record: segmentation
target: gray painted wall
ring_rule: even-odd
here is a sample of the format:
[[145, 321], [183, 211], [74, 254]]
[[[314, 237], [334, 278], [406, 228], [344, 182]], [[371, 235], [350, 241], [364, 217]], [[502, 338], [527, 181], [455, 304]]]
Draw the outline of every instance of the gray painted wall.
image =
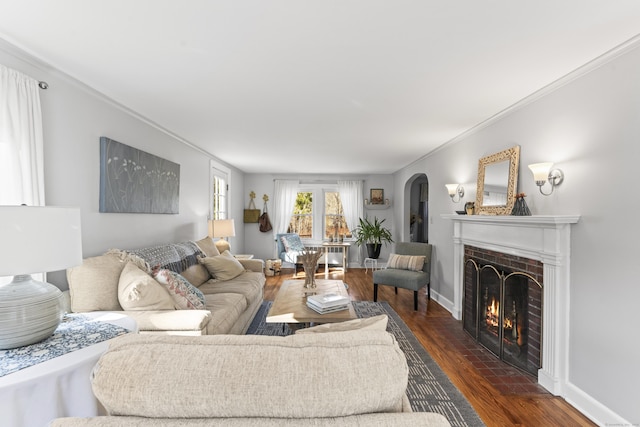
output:
[[[207, 234], [207, 220], [209, 213], [209, 185], [211, 156], [190, 147], [171, 135], [146, 122], [67, 76], [31, 58], [26, 54], [5, 43], [0, 43], [0, 63], [35, 78], [49, 82], [49, 89], [41, 92], [44, 134], [45, 182], [46, 204], [51, 205], [81, 207], [83, 252], [85, 257], [99, 255], [111, 248], [133, 249], [156, 244], [201, 238]], [[99, 213], [99, 139], [103, 135], [181, 165], [181, 173], [179, 214], [125, 214]], [[238, 217], [241, 211], [240, 198], [244, 177], [237, 169], [232, 168], [230, 201], [236, 204], [230, 214]], [[48, 274], [49, 281], [64, 289], [68, 288], [64, 272]], [[244, 240], [242, 226], [230, 242], [241, 251]]]
[[[638, 304], [640, 292], [637, 264], [639, 232], [635, 219], [640, 209], [640, 201], [631, 190], [636, 183], [640, 149], [640, 49], [636, 47], [585, 74], [567, 82], [558, 88], [511, 111], [489, 125], [422, 159], [395, 174], [395, 194], [399, 197], [405, 194], [405, 183], [417, 173], [426, 173], [430, 184], [430, 240], [435, 246], [432, 287], [443, 304], [451, 306], [453, 298], [453, 223], [441, 216], [463, 208], [465, 201], [474, 201], [478, 158], [516, 145], [521, 145], [519, 190], [527, 194], [526, 200], [533, 214], [581, 214], [581, 220], [572, 229], [570, 308], [569, 377], [566, 399], [603, 424], [640, 422], [637, 387], [640, 382], [640, 341], [638, 337]], [[565, 181], [550, 197], [539, 194], [527, 164], [552, 160], [565, 174]], [[451, 182], [464, 183], [466, 194], [460, 203], [452, 204], [444, 185]], [[403, 209], [409, 201], [399, 200], [394, 206], [396, 227], [401, 227]]]

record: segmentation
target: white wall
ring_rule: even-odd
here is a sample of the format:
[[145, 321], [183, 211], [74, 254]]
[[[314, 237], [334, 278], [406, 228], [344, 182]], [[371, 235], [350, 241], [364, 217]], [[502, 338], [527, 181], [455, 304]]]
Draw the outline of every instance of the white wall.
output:
[[[446, 306], [453, 298], [453, 260], [452, 223], [440, 216], [463, 208], [465, 201], [474, 201], [478, 158], [515, 145], [521, 146], [519, 191], [527, 193], [526, 201], [534, 214], [581, 214], [580, 222], [572, 228], [570, 307], [569, 377], [565, 398], [601, 424], [640, 423], [640, 406], [638, 400], [640, 345], [638, 330], [638, 309], [640, 290], [637, 263], [639, 232], [634, 220], [640, 210], [640, 201], [633, 192], [640, 154], [640, 49], [636, 47], [532, 102], [526, 103], [491, 124], [424, 158], [395, 174], [395, 194], [403, 194], [405, 184], [415, 173], [426, 173], [430, 184], [430, 243], [435, 244], [432, 289]], [[552, 160], [565, 174], [565, 182], [546, 198], [538, 192], [527, 164]], [[464, 183], [466, 195], [460, 203], [452, 204], [444, 185], [451, 182]], [[402, 210], [407, 201], [394, 204], [396, 227], [400, 227], [403, 220]]]
[[[0, 63], [35, 78], [49, 83], [49, 89], [40, 93], [43, 115], [46, 204], [51, 205], [76, 206], [81, 208], [83, 252], [85, 257], [101, 254], [111, 248], [133, 249], [157, 244], [201, 238], [207, 234], [207, 219], [209, 212], [209, 163], [211, 156], [189, 147], [177, 139], [141, 120], [70, 78], [35, 60], [12, 46], [0, 41]], [[99, 136], [105, 136], [180, 164], [180, 199], [179, 214], [169, 215], [99, 213]], [[230, 200], [239, 200], [243, 184], [243, 175], [232, 168]], [[63, 289], [67, 287], [64, 272], [48, 274], [49, 280]], [[232, 242], [241, 250], [244, 239], [241, 228]], [[236, 216], [240, 208], [240, 201], [232, 212]]]
[[[374, 188], [384, 188], [385, 198], [389, 198], [392, 204], [395, 197], [393, 186], [393, 175], [370, 175], [357, 177], [345, 175], [341, 176], [335, 175], [296, 175], [246, 174], [245, 178], [244, 191], [244, 208], [248, 207], [250, 191], [255, 191], [256, 195], [255, 204], [258, 209], [263, 209], [262, 194], [267, 194], [270, 199], [268, 210], [272, 219], [277, 207], [273, 204], [274, 184], [274, 179], [297, 179], [303, 181], [331, 181], [335, 182], [339, 179], [360, 179], [364, 181], [363, 189], [364, 197], [369, 199], [369, 189]], [[245, 242], [245, 251], [253, 254], [258, 258], [266, 259], [277, 258], [275, 247], [274, 232], [263, 233], [259, 231], [258, 224], [244, 224]], [[382, 210], [366, 210], [363, 212], [371, 218], [376, 217], [380, 219], [386, 219], [384, 225], [390, 228], [396, 241], [396, 233], [393, 228], [394, 222], [392, 217], [393, 213], [392, 209]], [[353, 244], [349, 253], [349, 262], [353, 267], [359, 248]], [[380, 258], [387, 259], [392, 247], [386, 244], [382, 249]], [[360, 259], [365, 260], [363, 255]]]

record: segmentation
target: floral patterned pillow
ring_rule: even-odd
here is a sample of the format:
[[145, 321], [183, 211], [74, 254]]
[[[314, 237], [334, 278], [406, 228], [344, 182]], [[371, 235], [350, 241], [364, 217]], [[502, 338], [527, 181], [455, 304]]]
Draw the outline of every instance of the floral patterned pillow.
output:
[[206, 310], [204, 294], [197, 288], [190, 283], [181, 275], [170, 270], [164, 269], [158, 269], [153, 272], [154, 277], [157, 281], [165, 286], [172, 298], [176, 309], [185, 309]]

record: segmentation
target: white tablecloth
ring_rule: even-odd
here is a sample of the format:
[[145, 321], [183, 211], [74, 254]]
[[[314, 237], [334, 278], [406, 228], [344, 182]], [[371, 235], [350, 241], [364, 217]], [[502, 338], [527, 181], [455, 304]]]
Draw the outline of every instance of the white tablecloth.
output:
[[[0, 378], [0, 427], [44, 427], [52, 420], [59, 417], [72, 416], [86, 417], [100, 414], [99, 405], [91, 390], [90, 374], [98, 359], [108, 349], [109, 341], [103, 342], [84, 348], [24, 369]], [[137, 332], [137, 325], [134, 319], [120, 313], [108, 312], [84, 313], [95, 321], [106, 322]]]

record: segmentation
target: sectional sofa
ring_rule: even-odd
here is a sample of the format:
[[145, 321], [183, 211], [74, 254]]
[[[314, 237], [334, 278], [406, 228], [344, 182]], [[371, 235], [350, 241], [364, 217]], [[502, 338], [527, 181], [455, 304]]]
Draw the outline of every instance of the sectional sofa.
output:
[[53, 421], [50, 427], [131, 426], [175, 427], [182, 426], [328, 426], [406, 427], [421, 426], [446, 427], [450, 425], [444, 416], [434, 413], [412, 412], [406, 395], [408, 368], [405, 356], [392, 334], [385, 331], [362, 330], [298, 334], [285, 337], [219, 335], [198, 337], [129, 335], [116, 338], [94, 369], [92, 382], [94, 392], [109, 415], [90, 418], [64, 418]]
[[139, 332], [145, 334], [185, 335], [244, 334], [263, 301], [264, 275], [264, 261], [255, 259], [249, 260], [236, 259], [227, 252], [220, 254], [210, 237], [206, 237], [200, 240], [169, 244], [131, 250], [113, 249], [102, 255], [85, 259], [82, 265], [67, 270], [69, 289], [67, 293], [69, 311], [74, 312], [105, 311], [122, 311], [137, 321]]

